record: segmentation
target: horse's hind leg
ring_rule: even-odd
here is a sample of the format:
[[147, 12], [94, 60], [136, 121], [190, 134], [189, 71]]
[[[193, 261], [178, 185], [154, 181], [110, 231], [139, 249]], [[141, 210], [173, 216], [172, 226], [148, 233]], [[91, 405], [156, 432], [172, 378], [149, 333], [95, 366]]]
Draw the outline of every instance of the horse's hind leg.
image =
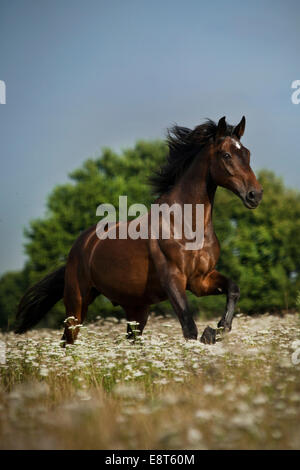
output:
[[130, 325], [130, 323], [127, 324], [127, 339], [134, 339], [136, 335], [135, 330], [138, 330], [138, 334], [141, 335], [147, 322], [149, 314], [149, 306], [143, 306], [141, 307], [123, 307], [125, 311], [127, 320], [129, 322], [136, 322], [137, 324], [136, 326]]
[[66, 313], [65, 328], [62, 340], [68, 344], [73, 344], [77, 337], [79, 332], [79, 325], [83, 322], [88, 308], [91, 291], [90, 285], [86, 279], [80, 279], [77, 261], [70, 260], [66, 268], [65, 278], [64, 301]]
[[66, 312], [66, 316], [64, 333], [61, 339], [64, 341], [63, 346], [67, 343], [68, 344], [73, 344], [78, 334], [79, 326], [77, 325], [81, 324], [81, 319], [83, 300], [79, 287], [76, 283], [72, 285], [66, 285], [64, 293], [64, 301]]
[[73, 344], [77, 337], [80, 329], [79, 325], [83, 323], [86, 317], [89, 305], [91, 304], [100, 293], [96, 289], [87, 287], [79, 288], [76, 283], [70, 285], [65, 289], [64, 300], [66, 311], [65, 330], [62, 339], [65, 343], [69, 344]]

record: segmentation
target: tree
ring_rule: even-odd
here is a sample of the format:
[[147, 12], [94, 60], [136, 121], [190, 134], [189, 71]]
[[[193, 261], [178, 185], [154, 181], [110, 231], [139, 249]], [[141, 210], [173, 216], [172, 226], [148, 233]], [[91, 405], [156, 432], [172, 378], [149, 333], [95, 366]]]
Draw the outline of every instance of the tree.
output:
[[4, 330], [8, 330], [13, 324], [18, 303], [21, 297], [28, 286], [27, 278], [28, 278], [25, 268], [23, 271], [17, 272], [8, 272], [1, 277], [0, 288], [0, 328]]

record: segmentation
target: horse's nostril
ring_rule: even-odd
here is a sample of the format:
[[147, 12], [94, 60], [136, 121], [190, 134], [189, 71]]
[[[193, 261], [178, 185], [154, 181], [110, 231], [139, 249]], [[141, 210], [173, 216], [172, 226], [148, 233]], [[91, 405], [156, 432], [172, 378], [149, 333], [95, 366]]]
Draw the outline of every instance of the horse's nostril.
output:
[[250, 200], [254, 200], [255, 198], [255, 192], [253, 191], [251, 191], [248, 193], [248, 197]]

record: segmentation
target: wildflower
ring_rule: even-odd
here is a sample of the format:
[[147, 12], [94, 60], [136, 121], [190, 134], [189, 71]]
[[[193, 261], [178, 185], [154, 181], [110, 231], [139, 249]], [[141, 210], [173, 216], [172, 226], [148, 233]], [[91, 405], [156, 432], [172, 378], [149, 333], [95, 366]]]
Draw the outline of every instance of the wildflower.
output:
[[282, 434], [280, 430], [274, 430], [272, 433], [272, 435], [273, 439], [277, 439], [276, 440], [281, 438], [282, 436]]
[[45, 367], [41, 367], [39, 371], [39, 374], [44, 377], [47, 377], [49, 373], [49, 370]]
[[262, 394], [260, 394], [255, 397], [254, 396], [253, 403], [255, 405], [261, 405], [265, 404], [268, 400], [266, 396]]
[[211, 419], [212, 416], [212, 412], [208, 410], [204, 410], [200, 409], [196, 411], [195, 416], [198, 419], [205, 421]]
[[198, 429], [194, 428], [189, 428], [187, 434], [187, 439], [190, 444], [196, 444], [200, 442], [202, 438], [202, 435], [200, 431]]

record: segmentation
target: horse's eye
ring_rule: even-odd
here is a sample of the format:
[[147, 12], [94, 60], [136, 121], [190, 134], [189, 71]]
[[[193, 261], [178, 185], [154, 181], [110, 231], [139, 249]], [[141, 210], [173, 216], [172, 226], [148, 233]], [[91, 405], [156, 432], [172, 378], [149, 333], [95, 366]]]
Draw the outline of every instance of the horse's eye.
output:
[[232, 156], [228, 153], [225, 153], [223, 156], [223, 158], [228, 159], [232, 158], [230, 157]]

